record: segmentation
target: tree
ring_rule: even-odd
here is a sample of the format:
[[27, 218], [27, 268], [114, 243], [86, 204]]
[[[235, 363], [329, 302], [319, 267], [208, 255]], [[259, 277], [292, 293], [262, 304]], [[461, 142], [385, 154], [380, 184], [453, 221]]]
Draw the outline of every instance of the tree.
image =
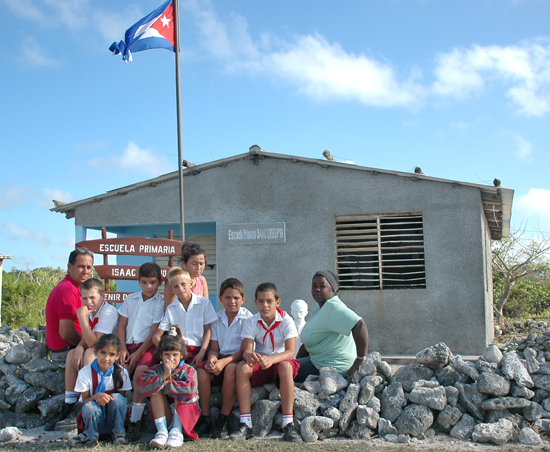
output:
[[493, 264], [493, 274], [503, 279], [505, 286], [502, 294], [495, 307], [496, 319], [496, 323], [502, 327], [504, 323], [503, 308], [510, 297], [512, 289], [517, 280], [528, 275], [535, 275], [541, 272], [546, 272], [548, 268], [548, 258], [547, 254], [550, 250], [550, 237], [543, 234], [541, 239], [533, 239], [528, 241], [522, 238], [525, 232], [525, 228], [511, 233], [508, 238], [493, 242], [492, 248]]

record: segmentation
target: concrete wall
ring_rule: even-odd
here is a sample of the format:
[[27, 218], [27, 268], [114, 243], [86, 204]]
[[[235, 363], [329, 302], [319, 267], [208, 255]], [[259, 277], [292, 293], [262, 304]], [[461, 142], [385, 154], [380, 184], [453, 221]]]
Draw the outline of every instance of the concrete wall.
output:
[[[443, 340], [455, 353], [476, 354], [482, 351], [492, 333], [492, 315], [487, 288], [487, 243], [488, 231], [483, 215], [479, 189], [438, 182], [354, 170], [279, 159], [260, 159], [257, 166], [248, 158], [184, 177], [186, 222], [216, 221], [218, 282], [228, 277], [237, 277], [245, 284], [248, 308], [253, 309], [254, 288], [262, 281], [272, 281], [280, 288], [283, 309], [288, 310], [293, 299], [301, 298], [307, 301], [311, 310], [316, 306], [310, 295], [311, 278], [316, 269], [336, 269], [334, 217], [340, 215], [423, 212], [427, 289], [394, 290], [341, 291], [341, 298], [365, 320], [369, 328], [371, 349], [390, 354], [410, 354]], [[170, 181], [76, 208], [76, 225], [86, 226], [178, 223], [178, 180]], [[227, 225], [233, 223], [265, 223], [286, 222], [286, 244], [228, 246]]]

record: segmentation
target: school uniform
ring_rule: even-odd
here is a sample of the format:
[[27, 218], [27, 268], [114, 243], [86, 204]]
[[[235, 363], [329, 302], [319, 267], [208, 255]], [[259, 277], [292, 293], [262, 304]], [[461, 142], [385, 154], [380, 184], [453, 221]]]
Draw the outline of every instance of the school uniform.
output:
[[242, 341], [242, 333], [245, 320], [253, 316], [253, 314], [247, 309], [242, 306], [236, 315], [231, 324], [229, 324], [229, 320], [225, 309], [221, 310], [217, 313], [217, 321], [212, 324], [211, 327], [212, 335], [211, 340], [216, 340], [218, 343], [220, 356], [232, 355], [240, 350]]
[[204, 334], [204, 326], [215, 322], [218, 318], [210, 300], [204, 297], [192, 293], [190, 303], [187, 310], [183, 307], [182, 303], [177, 299], [168, 306], [162, 320], [159, 325], [159, 329], [163, 331], [169, 331], [171, 326], [176, 325], [180, 328], [187, 348], [190, 356], [188, 361], [196, 355], [202, 346]]
[[[152, 325], [160, 323], [164, 314], [164, 297], [158, 292], [152, 297], [144, 301], [142, 291], [128, 295], [119, 310], [119, 314], [127, 318], [128, 322], [126, 328], [126, 347], [130, 355], [138, 350], [151, 332]], [[136, 365], [146, 365], [150, 367], [159, 362], [155, 356], [156, 346], [152, 345], [141, 357]]]
[[[262, 318], [260, 313], [255, 314], [244, 321], [242, 336], [243, 339], [250, 339], [254, 340], [256, 353], [266, 356], [272, 356], [285, 352], [285, 341], [289, 339], [298, 337], [297, 331], [294, 320], [289, 314], [277, 308], [275, 318], [271, 325], [267, 325]], [[272, 383], [278, 381], [277, 372], [277, 366], [272, 366], [267, 369], [261, 369], [259, 364], [255, 363], [253, 369], [253, 375], [251, 379], [251, 385], [254, 387], [268, 383]], [[293, 378], [297, 375], [299, 367], [298, 361], [294, 359], [288, 360], [293, 368]]]
[[[120, 433], [125, 431], [124, 423], [126, 418], [127, 406], [126, 397], [118, 392], [132, 390], [131, 382], [127, 370], [122, 368], [121, 374], [123, 382], [121, 388], [115, 388], [113, 376], [109, 375], [104, 377], [104, 393], [110, 394], [113, 400], [103, 407], [99, 406], [95, 401], [90, 401], [82, 406], [81, 421], [77, 422], [79, 424], [79, 430], [84, 431], [89, 440], [93, 441], [96, 436], [102, 434], [108, 434], [112, 432]], [[92, 367], [92, 365], [86, 365], [79, 371], [75, 388], [75, 392], [84, 393], [89, 391], [91, 396], [95, 394], [102, 377]]]
[[104, 301], [102, 305], [98, 310], [95, 315], [91, 313], [87, 315], [87, 320], [90, 327], [94, 333], [112, 334], [116, 334], [119, 314], [116, 308]]
[[[232, 355], [236, 353], [240, 350], [242, 341], [242, 333], [244, 321], [253, 315], [248, 309], [241, 307], [230, 325], [229, 320], [225, 309], [218, 311], [217, 314], [218, 320], [211, 325], [211, 340], [217, 340], [219, 349], [218, 359], [224, 358]], [[223, 383], [224, 368], [219, 375], [215, 375], [211, 385], [218, 386]], [[205, 360], [198, 365], [198, 368], [205, 369], [207, 361]]]

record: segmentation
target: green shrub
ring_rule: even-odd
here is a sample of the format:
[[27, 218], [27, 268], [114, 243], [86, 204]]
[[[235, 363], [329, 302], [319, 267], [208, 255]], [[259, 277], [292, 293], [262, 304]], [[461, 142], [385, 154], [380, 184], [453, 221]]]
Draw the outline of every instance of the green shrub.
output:
[[[2, 301], [1, 314], [2, 324], [7, 324], [15, 329], [25, 325], [35, 328], [39, 325], [45, 325], [45, 308], [48, 297], [51, 291], [65, 276], [66, 270], [59, 268], [43, 267], [32, 270], [25, 270], [13, 269], [9, 272], [3, 272], [2, 289]], [[109, 284], [109, 291], [116, 291], [116, 281], [111, 280]], [[97, 274], [94, 269], [92, 276], [98, 278]]]
[[[526, 278], [518, 279], [514, 285], [511, 292], [510, 298], [504, 307], [504, 315], [509, 318], [518, 318], [528, 316], [538, 316], [547, 313], [550, 309], [550, 281], [545, 278], [536, 277], [534, 278]], [[499, 277], [494, 277], [493, 286], [494, 303], [497, 303], [504, 290], [505, 284], [505, 280]]]
[[13, 328], [18, 328], [23, 325], [27, 325], [31, 327], [35, 328], [40, 324], [45, 325], [45, 305], [50, 292], [55, 286], [65, 275], [65, 271], [59, 268], [55, 269], [49, 267], [32, 270], [26, 271], [14, 269], [12, 271], [3, 273], [2, 290], [2, 323], [6, 323]]

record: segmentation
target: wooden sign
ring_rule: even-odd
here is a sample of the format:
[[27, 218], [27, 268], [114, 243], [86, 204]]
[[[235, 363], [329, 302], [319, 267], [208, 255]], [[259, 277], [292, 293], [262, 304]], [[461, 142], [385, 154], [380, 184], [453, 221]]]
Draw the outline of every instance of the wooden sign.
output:
[[175, 240], [154, 238], [138, 237], [124, 237], [120, 238], [100, 239], [84, 241], [77, 243], [75, 247], [86, 247], [92, 252], [100, 254], [150, 256], [158, 257], [159, 256], [172, 256], [179, 255], [183, 242]]
[[[118, 265], [98, 265], [94, 267], [100, 278], [105, 279], [128, 280], [138, 280], [138, 273], [140, 266]], [[161, 267], [162, 281], [166, 280], [168, 272], [170, 269], [170, 267]]]
[[105, 301], [109, 303], [115, 304], [124, 302], [127, 296], [134, 292], [105, 292]]
[[161, 275], [163, 281], [167, 279], [168, 272], [173, 264], [173, 257], [179, 255], [184, 242], [173, 240], [173, 230], [168, 230], [168, 239], [140, 237], [107, 238], [107, 232], [105, 227], [102, 227], [102, 239], [83, 241], [76, 244], [76, 247], [85, 247], [94, 253], [103, 255], [104, 265], [93, 266], [99, 277], [105, 280], [105, 300], [110, 303], [117, 305], [123, 303], [126, 298], [131, 292], [108, 292], [109, 280], [138, 280], [139, 266], [131, 265], [108, 265], [109, 255], [126, 255], [156, 257], [168, 256], [168, 263], [169, 267], [161, 267]]

